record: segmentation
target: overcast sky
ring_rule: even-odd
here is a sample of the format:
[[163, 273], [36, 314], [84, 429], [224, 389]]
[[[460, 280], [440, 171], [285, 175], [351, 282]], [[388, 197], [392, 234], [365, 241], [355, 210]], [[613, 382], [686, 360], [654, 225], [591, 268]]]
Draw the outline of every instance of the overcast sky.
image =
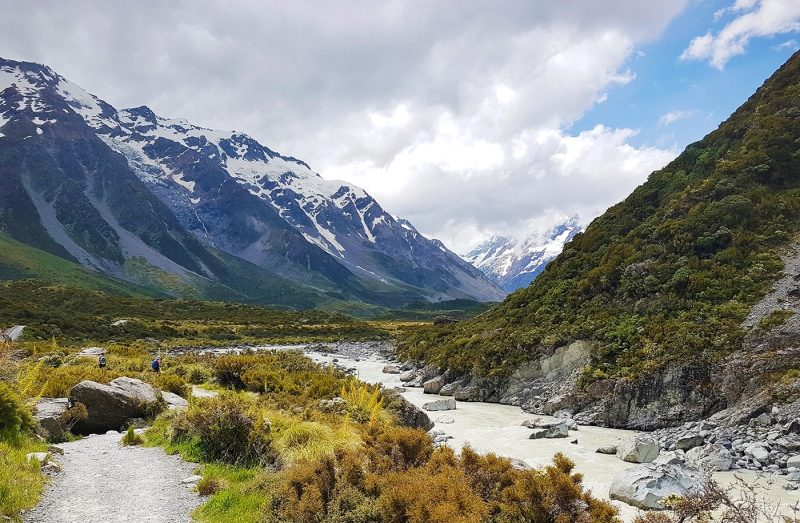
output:
[[369, 0], [311, 1], [18, 1], [0, 0], [0, 56], [44, 63], [118, 108], [147, 105], [164, 117], [184, 117], [196, 125], [247, 132], [272, 149], [303, 159], [326, 178], [345, 179], [367, 189], [388, 211], [411, 220], [424, 234], [441, 239], [459, 253], [493, 234], [519, 234], [577, 213], [585, 222], [625, 196], [653, 170], [666, 164], [687, 144], [715, 127], [798, 48], [799, 0], [760, 0], [380, 1]]

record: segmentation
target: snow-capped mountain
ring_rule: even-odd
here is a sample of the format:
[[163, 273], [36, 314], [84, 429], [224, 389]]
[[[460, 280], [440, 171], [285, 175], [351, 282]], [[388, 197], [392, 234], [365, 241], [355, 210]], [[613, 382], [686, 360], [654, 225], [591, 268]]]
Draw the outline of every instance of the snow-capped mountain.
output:
[[[89, 183], [96, 173], [97, 158], [109, 156], [124, 165], [116, 168], [133, 174], [147, 194], [136, 208], [153, 207], [148, 198], [152, 195], [167, 209], [182, 230], [208, 248], [222, 252], [318, 290], [344, 286], [352, 292], [383, 296], [400, 293], [406, 300], [415, 295], [429, 299], [466, 298], [497, 301], [505, 293], [481, 273], [438, 242], [424, 237], [407, 221], [392, 216], [362, 189], [346, 183], [326, 180], [300, 160], [276, 153], [243, 133], [218, 131], [197, 127], [184, 120], [162, 118], [146, 107], [118, 110], [42, 65], [0, 59], [0, 134], [0, 150], [11, 147], [23, 150], [36, 141], [46, 150], [60, 152], [73, 146], [66, 135], [79, 133], [84, 140], [90, 132], [97, 140], [74, 161], [60, 167], [60, 174], [79, 182], [84, 194], [72, 200], [95, 208], [87, 214], [113, 240], [113, 234], [127, 238], [131, 231], [112, 215], [119, 210], [97, 200], [96, 188]], [[48, 237], [85, 265], [126, 278], [131, 273], [123, 267], [142, 248], [127, 244], [111, 258], [83, 246], [88, 234], [76, 235], [74, 230], [46, 208], [69, 206], [55, 194], [42, 194], [36, 184], [25, 186], [25, 178], [48, 177], [43, 173], [27, 174], [16, 187], [37, 211]], [[188, 270], [214, 280], [214, 272], [200, 262]], [[11, 233], [16, 227], [0, 217], [0, 229]], [[178, 269], [167, 263], [160, 263], [160, 269]], [[115, 186], [106, 186], [103, 191], [115, 192]], [[141, 196], [139, 187], [129, 198]], [[159, 258], [148, 251], [147, 260]], [[161, 254], [160, 246], [147, 245]]]
[[534, 233], [523, 239], [509, 236], [494, 236], [481, 244], [463, 257], [471, 263], [508, 292], [528, 286], [563, 249], [564, 245], [582, 230], [576, 216], [544, 233]]

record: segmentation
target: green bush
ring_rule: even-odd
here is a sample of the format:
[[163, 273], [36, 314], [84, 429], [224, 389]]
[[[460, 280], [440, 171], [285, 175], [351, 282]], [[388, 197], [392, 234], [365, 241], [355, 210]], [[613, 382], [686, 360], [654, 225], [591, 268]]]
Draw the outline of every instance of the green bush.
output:
[[233, 464], [269, 464], [275, 461], [270, 424], [253, 404], [242, 397], [233, 393], [224, 393], [217, 397], [194, 401], [186, 414], [184, 431], [186, 436], [196, 438], [200, 450], [208, 460], [216, 460]]
[[5, 382], [0, 382], [0, 440], [16, 440], [25, 433], [31, 431], [34, 427], [34, 422], [31, 413], [16, 393]]
[[124, 446], [135, 446], [143, 444], [144, 442], [143, 438], [135, 432], [134, 426], [129, 426], [127, 430], [120, 443]]
[[190, 389], [187, 385], [185, 380], [176, 374], [161, 374], [156, 377], [153, 384], [159, 389], [173, 393], [185, 398], [190, 397]]

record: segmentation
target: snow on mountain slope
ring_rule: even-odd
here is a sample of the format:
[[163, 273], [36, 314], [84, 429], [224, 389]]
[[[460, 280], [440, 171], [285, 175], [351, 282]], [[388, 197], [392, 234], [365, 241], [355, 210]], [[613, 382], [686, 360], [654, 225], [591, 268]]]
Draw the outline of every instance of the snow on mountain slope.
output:
[[527, 286], [543, 271], [547, 264], [563, 250], [564, 245], [582, 229], [578, 224], [577, 218], [573, 217], [543, 234], [535, 233], [523, 239], [506, 236], [495, 236], [484, 242], [463, 257], [508, 292]]
[[[469, 298], [483, 300], [499, 300], [506, 294], [479, 271], [434, 240], [427, 239], [407, 221], [392, 216], [362, 189], [343, 182], [325, 180], [301, 160], [276, 153], [243, 133], [211, 130], [192, 125], [185, 120], [161, 118], [145, 106], [119, 111], [46, 67], [29, 64], [29, 68], [0, 61], [0, 90], [13, 83], [23, 96], [19, 103], [33, 105], [44, 114], [48, 112], [48, 95], [40, 86], [45, 83], [77, 113], [107, 145], [124, 156], [134, 173], [169, 207], [187, 229], [204, 242], [252, 262], [297, 278], [296, 266], [305, 264], [321, 266], [329, 263], [312, 254], [283, 229], [290, 227], [310, 244], [317, 246], [354, 274], [386, 284], [415, 288], [430, 299]], [[286, 247], [293, 262], [290, 268], [280, 261]], [[0, 122], [14, 111], [5, 112], [0, 105]], [[43, 115], [43, 123], [54, 117]], [[327, 272], [337, 272], [328, 266]]]

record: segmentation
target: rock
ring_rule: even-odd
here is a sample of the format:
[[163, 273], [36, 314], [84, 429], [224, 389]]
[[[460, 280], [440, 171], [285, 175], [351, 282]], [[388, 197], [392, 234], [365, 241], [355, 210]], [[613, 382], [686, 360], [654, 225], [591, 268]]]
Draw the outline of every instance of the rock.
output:
[[181, 483], [185, 485], [190, 484], [195, 484], [202, 480], [202, 476], [198, 475], [193, 475], [181, 480]]
[[46, 474], [51, 475], [59, 473], [62, 471], [62, 467], [60, 463], [51, 459], [49, 459], [41, 468], [42, 472]]
[[529, 439], [542, 439], [546, 437], [547, 433], [547, 429], [537, 428], [533, 429], [529, 437]]
[[730, 470], [734, 463], [733, 457], [730, 451], [721, 445], [715, 444], [707, 444], [707, 445], [690, 449], [686, 454], [686, 461], [692, 466], [701, 470], [716, 471], [725, 471]]
[[540, 418], [531, 418], [533, 419], [524, 420], [520, 425], [529, 428], [538, 428], [542, 422]]
[[452, 396], [458, 391], [462, 384], [461, 380], [455, 382], [449, 383], [444, 385], [439, 392], [440, 395], [445, 396]]
[[101, 347], [85, 347], [78, 352], [76, 356], [87, 357], [98, 357], [107, 353], [106, 349]]
[[64, 438], [64, 432], [65, 428], [61, 417], [69, 407], [69, 399], [65, 398], [43, 398], [36, 402], [34, 410], [34, 417], [37, 422], [37, 433], [46, 440], [50, 442], [61, 442]]
[[596, 453], [612, 455], [616, 454], [618, 449], [617, 445], [606, 445], [599, 447], [596, 451]]
[[402, 371], [398, 366], [394, 365], [387, 365], [383, 367], [382, 372], [386, 374], [401, 374]]
[[456, 410], [456, 399], [451, 397], [447, 398], [425, 403], [422, 408], [427, 411], [433, 411]]
[[35, 452], [26, 454], [26, 459], [29, 463], [34, 460], [38, 461], [42, 465], [47, 463], [51, 456], [49, 452]]
[[772, 422], [772, 418], [768, 413], [763, 413], [749, 421], [748, 426], [752, 427], [755, 426], [769, 426]]
[[57, 454], [62, 455], [64, 454], [64, 450], [60, 447], [55, 445], [49, 445], [47, 449], [47, 451], [51, 453], [52, 454]]
[[168, 391], [161, 391], [161, 395], [167, 406], [170, 409], [187, 408], [189, 403], [186, 399], [178, 395]]
[[563, 422], [560, 422], [547, 427], [543, 427], [547, 432], [545, 437], [549, 439], [560, 438], [566, 438], [569, 434], [569, 430], [567, 424]]
[[477, 386], [473, 385], [467, 385], [469, 386], [460, 387], [455, 391], [453, 395], [456, 400], [461, 401], [482, 401], [484, 396], [484, 391]]
[[652, 462], [655, 465], [684, 465], [685, 461], [684, 456], [682, 451], [669, 451], [660, 453], [658, 457]]
[[572, 444], [573, 444], [577, 445], [578, 443], [578, 439], [575, 439], [569, 442]]
[[399, 380], [404, 383], [411, 381], [416, 377], [416, 371], [412, 370], [409, 370], [404, 372], [399, 375]]
[[452, 416], [446, 415], [442, 415], [435, 419], [436, 423], [446, 424], [450, 424], [454, 423], [454, 419]]
[[423, 392], [426, 394], [438, 394], [444, 385], [444, 380], [440, 375], [423, 383]]
[[675, 444], [677, 449], [685, 451], [704, 444], [705, 438], [699, 435], [691, 435], [689, 436], [685, 436], [678, 438]]
[[667, 465], [651, 465], [630, 468], [625, 470], [613, 478], [609, 491], [609, 497], [613, 500], [617, 500], [642, 509], [663, 509], [662, 500], [669, 496], [677, 496], [682, 497], [700, 490], [703, 475], [698, 471], [682, 466], [666, 464]]
[[788, 423], [784, 430], [784, 433], [789, 434], [793, 433], [796, 434], [800, 434], [800, 418], [797, 418]]
[[795, 467], [800, 468], [800, 455], [794, 455], [796, 456], [792, 456], [787, 459], [786, 464], [787, 468], [790, 467]]
[[768, 461], [769, 457], [769, 451], [764, 445], [760, 444], [752, 444], [745, 448], [744, 453], [759, 462], [764, 462]]
[[520, 459], [512, 458], [510, 458], [511, 463], [513, 468], [517, 470], [532, 470], [533, 468], [524, 461]]
[[660, 450], [660, 446], [657, 441], [650, 436], [646, 435], [638, 435], [628, 440], [624, 441], [618, 445], [617, 456], [624, 461], [635, 463], [648, 463], [653, 461], [659, 454]]
[[403, 426], [420, 429], [427, 431], [433, 428], [434, 424], [430, 419], [428, 415], [401, 395], [391, 392], [391, 396], [387, 398], [386, 409], [395, 415], [398, 420]]
[[129, 418], [148, 417], [162, 409], [161, 396], [157, 389], [137, 379], [122, 377], [112, 381], [107, 385], [91, 381], [83, 381], [74, 386], [69, 397], [74, 402], [80, 402], [84, 404], [87, 410], [88, 418], [80, 422], [75, 428], [80, 432], [102, 432], [119, 429]]
[[120, 319], [113, 322], [110, 325], [115, 327], [124, 325], [128, 323], [128, 320], [124, 319]]

